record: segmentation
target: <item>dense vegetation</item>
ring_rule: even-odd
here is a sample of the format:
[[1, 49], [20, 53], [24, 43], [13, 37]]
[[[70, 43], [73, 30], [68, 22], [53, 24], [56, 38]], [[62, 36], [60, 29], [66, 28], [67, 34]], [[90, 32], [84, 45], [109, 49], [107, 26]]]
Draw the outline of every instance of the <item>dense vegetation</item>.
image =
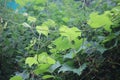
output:
[[0, 0], [0, 80], [120, 80], [120, 56], [119, 58], [120, 52], [120, 0]]

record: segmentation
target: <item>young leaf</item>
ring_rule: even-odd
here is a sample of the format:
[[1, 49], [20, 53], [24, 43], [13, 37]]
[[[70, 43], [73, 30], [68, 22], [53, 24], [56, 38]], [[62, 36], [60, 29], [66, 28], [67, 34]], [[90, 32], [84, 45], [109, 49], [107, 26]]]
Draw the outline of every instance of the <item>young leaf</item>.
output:
[[36, 18], [31, 16], [29, 16], [28, 19], [28, 21], [32, 22], [36, 22]]
[[48, 54], [46, 52], [42, 52], [41, 54], [35, 56], [34, 59], [35, 57], [36, 61], [37, 59], [40, 64], [43, 63], [47, 63], [47, 58]]
[[63, 27], [62, 25], [60, 29], [59, 29], [61, 36], [65, 36], [69, 38], [67, 39], [71, 40], [69, 41], [73, 40], [79, 36], [81, 36], [81, 33], [79, 29], [75, 27], [69, 28], [68, 27], [63, 25]]
[[38, 75], [39, 74], [41, 74], [48, 71], [48, 68], [52, 65], [48, 64], [39, 64], [37, 68], [37, 69], [34, 70], [34, 73]]
[[45, 35], [46, 36], [48, 36], [49, 30], [47, 26], [37, 26], [36, 29], [39, 34], [41, 34], [41, 33]]
[[56, 61], [50, 57], [48, 55], [47, 59], [47, 63], [50, 64], [55, 64]]
[[63, 51], [67, 49], [71, 48], [71, 44], [69, 40], [65, 37], [60, 37], [53, 41], [53, 44], [57, 46], [56, 47], [55, 49], [59, 51]]
[[93, 28], [105, 27], [104, 28], [105, 30], [110, 31], [111, 31], [110, 26], [111, 24], [112, 26], [112, 23], [108, 16], [105, 14], [98, 15], [98, 13], [96, 12], [94, 12], [90, 14], [90, 19], [88, 20], [88, 24]]
[[40, 54], [35, 56], [34, 58], [39, 61], [40, 64], [44, 63], [49, 64], [55, 64], [56, 61], [52, 58], [45, 52], [44, 52]]
[[42, 26], [55, 27], [56, 25], [56, 24], [53, 20], [49, 19], [43, 23]]
[[38, 64], [38, 63], [34, 57], [28, 57], [25, 62], [27, 64], [31, 67], [33, 64]]

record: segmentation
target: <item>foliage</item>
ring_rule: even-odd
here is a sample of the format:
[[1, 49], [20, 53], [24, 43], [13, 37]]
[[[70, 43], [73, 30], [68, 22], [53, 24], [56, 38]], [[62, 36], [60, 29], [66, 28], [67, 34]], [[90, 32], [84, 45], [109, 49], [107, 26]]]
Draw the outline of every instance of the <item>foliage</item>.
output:
[[22, 80], [22, 77], [20, 76], [15, 76], [10, 79], [11, 80]]
[[[113, 80], [109, 74], [102, 76], [105, 70], [109, 67], [112, 69], [108, 71], [114, 70], [115, 76], [115, 80], [120, 78], [118, 66], [120, 66], [119, 62], [120, 58], [118, 56], [120, 52], [119, 48], [120, 46], [120, 17], [120, 7], [117, 0], [105, 0], [107, 1], [101, 0], [97, 1], [93, 0], [15, 0], [16, 4], [20, 5], [15, 9], [9, 8], [4, 4], [12, 0], [5, 1], [7, 0], [1, 0], [0, 3], [1, 10], [0, 11], [0, 50], [0, 80], [39, 80], [78, 80]], [[21, 9], [25, 9], [25, 11], [21, 11]], [[110, 65], [106, 65], [107, 62]]]
[[[98, 28], [104, 26], [104, 29], [108, 31], [111, 31], [110, 26], [111, 24], [112, 26], [112, 22], [106, 14], [98, 15], [98, 13], [92, 13], [90, 16], [90, 21], [89, 19], [88, 24], [93, 28]], [[96, 22], [97, 20], [97, 24]]]

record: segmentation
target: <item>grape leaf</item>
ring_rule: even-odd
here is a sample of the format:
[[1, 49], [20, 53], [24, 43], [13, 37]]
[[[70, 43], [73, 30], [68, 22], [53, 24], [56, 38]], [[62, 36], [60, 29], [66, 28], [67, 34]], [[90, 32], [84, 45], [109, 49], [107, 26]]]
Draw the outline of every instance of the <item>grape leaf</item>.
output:
[[36, 29], [39, 34], [41, 34], [41, 33], [45, 35], [46, 36], [48, 36], [49, 30], [47, 26], [37, 26]]
[[38, 75], [39, 74], [46, 72], [51, 65], [49, 64], [39, 64], [38, 66], [34, 71], [34, 73]]
[[27, 59], [26, 57], [25, 63], [29, 65], [30, 67], [34, 64], [38, 64], [38, 63], [34, 57], [28, 57]]
[[45, 52], [43, 52], [40, 54], [35, 56], [34, 58], [39, 61], [40, 65], [41, 63], [50, 64], [55, 64], [56, 61], [52, 58]]
[[111, 24], [112, 26], [112, 23], [108, 16], [105, 14], [98, 15], [98, 12], [94, 12], [90, 14], [90, 19], [88, 20], [88, 24], [93, 28], [105, 27], [104, 28], [105, 30], [110, 31], [111, 31], [110, 26]]
[[28, 21], [32, 22], [36, 22], [36, 18], [31, 16], [29, 16], [28, 19]]
[[65, 37], [60, 37], [53, 41], [53, 44], [57, 46], [56, 47], [55, 49], [59, 51], [63, 51], [70, 48], [71, 46], [70, 41]]
[[79, 36], [81, 36], [81, 33], [79, 29], [75, 27], [69, 28], [68, 27], [63, 25], [63, 27], [62, 25], [60, 29], [59, 29], [61, 36], [65, 36], [69, 38], [67, 39], [71, 40], [69, 41], [73, 40]]

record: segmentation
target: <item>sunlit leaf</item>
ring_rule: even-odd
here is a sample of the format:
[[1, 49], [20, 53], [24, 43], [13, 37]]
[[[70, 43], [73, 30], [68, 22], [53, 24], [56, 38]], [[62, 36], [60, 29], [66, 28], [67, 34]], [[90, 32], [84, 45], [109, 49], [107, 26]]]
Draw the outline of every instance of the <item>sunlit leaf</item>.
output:
[[56, 45], [56, 50], [61, 51], [63, 51], [70, 48], [71, 46], [71, 44], [69, 40], [65, 37], [60, 37], [53, 41], [53, 44]]
[[14, 76], [9, 79], [11, 80], [23, 80], [21, 76]]
[[31, 28], [31, 27], [28, 23], [24, 22], [22, 25], [25, 27]]
[[42, 26], [55, 27], [56, 25], [56, 23], [51, 19], [49, 19], [43, 23]]
[[41, 6], [34, 5], [33, 7], [36, 11], [37, 10], [41, 11], [45, 9], [45, 7], [41, 7]]
[[37, 55], [36, 54], [34, 58], [40, 63], [47, 63], [47, 59], [48, 55], [46, 52], [42, 52], [41, 54]]
[[45, 35], [46, 36], [48, 36], [49, 30], [47, 26], [37, 26], [36, 29], [39, 34], [41, 34], [41, 33]]
[[15, 0], [19, 5], [24, 6], [26, 4], [25, 1], [21, 0]]
[[45, 52], [43, 52], [40, 54], [35, 56], [34, 58], [39, 61], [40, 65], [42, 63], [51, 64], [55, 64], [56, 61], [52, 58]]
[[37, 74], [37, 75], [48, 71], [48, 68], [52, 65], [48, 64], [39, 64], [37, 68], [37, 69], [34, 70], [34, 73]]
[[105, 30], [110, 31], [111, 31], [110, 25], [112, 25], [112, 23], [108, 16], [105, 14], [98, 15], [98, 13], [96, 12], [94, 12], [90, 14], [90, 19], [88, 20], [88, 24], [93, 28], [105, 27], [104, 28]]
[[35, 1], [33, 0], [14, 0], [21, 6], [25, 6], [27, 4], [31, 2], [31, 3]]
[[47, 1], [48, 0], [35, 0], [35, 4], [45, 4]]
[[25, 63], [29, 65], [30, 67], [34, 64], [38, 64], [38, 63], [34, 57], [28, 57], [27, 59], [26, 57]]
[[65, 22], [68, 22], [70, 19], [71, 18], [65, 17], [61, 19]]
[[47, 59], [47, 63], [50, 64], [55, 64], [56, 61], [50, 57], [48, 55]]
[[31, 16], [29, 16], [28, 19], [28, 21], [32, 22], [36, 22], [36, 18]]
[[82, 45], [83, 47], [83, 45], [86, 40], [87, 39], [79, 39], [81, 40], [77, 39], [74, 39], [74, 43], [72, 48], [75, 48], [77, 51]]
[[75, 27], [69, 28], [68, 27], [63, 25], [63, 27], [62, 25], [60, 29], [59, 29], [61, 36], [65, 36], [68, 37], [69, 40], [73, 40], [79, 36], [81, 36], [81, 33], [79, 29]]

